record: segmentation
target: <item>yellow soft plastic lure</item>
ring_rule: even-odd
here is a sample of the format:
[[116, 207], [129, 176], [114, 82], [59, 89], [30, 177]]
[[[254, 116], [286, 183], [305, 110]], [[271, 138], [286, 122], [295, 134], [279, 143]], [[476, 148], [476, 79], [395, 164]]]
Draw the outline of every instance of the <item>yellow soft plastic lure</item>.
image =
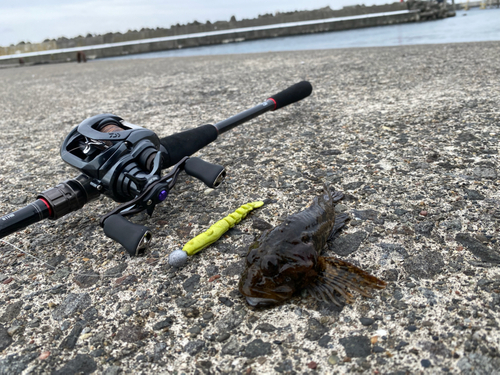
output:
[[182, 250], [187, 253], [187, 255], [191, 256], [218, 240], [224, 233], [237, 224], [246, 217], [249, 212], [264, 205], [263, 201], [256, 201], [258, 202], [253, 202], [243, 205], [234, 212], [214, 224], [206, 231], [200, 234], [185, 244]]

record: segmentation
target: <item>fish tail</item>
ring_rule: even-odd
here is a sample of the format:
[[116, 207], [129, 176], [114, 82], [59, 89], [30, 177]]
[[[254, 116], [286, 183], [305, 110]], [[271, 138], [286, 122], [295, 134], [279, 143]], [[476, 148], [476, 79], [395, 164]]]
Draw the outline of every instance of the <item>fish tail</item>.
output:
[[354, 302], [354, 296], [348, 291], [354, 291], [368, 298], [373, 298], [370, 291], [374, 289], [384, 289], [386, 285], [385, 282], [373, 276], [350, 263], [346, 262], [334, 257], [319, 257], [318, 261], [321, 271], [315, 281], [308, 288], [309, 293], [318, 300], [322, 300], [326, 302], [332, 302], [339, 306], [342, 306], [341, 299], [345, 299], [345, 303], [350, 303]]

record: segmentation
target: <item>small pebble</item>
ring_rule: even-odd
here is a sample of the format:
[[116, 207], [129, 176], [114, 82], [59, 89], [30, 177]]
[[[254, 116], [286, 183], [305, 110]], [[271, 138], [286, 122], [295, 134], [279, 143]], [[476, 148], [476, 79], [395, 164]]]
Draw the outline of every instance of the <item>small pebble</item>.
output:
[[8, 329], [7, 328], [7, 332], [9, 336], [13, 336], [22, 331], [22, 327], [20, 326], [17, 325], [13, 326]]
[[216, 341], [219, 342], [223, 342], [227, 340], [230, 336], [230, 333], [228, 332], [224, 332], [222, 333], [218, 336], [216, 337]]
[[431, 362], [427, 359], [423, 359], [422, 361], [421, 359], [421, 363], [422, 367], [427, 368], [429, 368], [431, 366]]
[[202, 316], [204, 320], [211, 320], [214, 316], [215, 315], [211, 312], [207, 312], [202, 315]]
[[49, 357], [50, 355], [50, 351], [46, 351], [42, 352], [38, 358], [39, 360], [43, 360]]
[[373, 324], [375, 320], [371, 318], [361, 318], [359, 319], [362, 325], [365, 326], [369, 326]]
[[340, 358], [336, 355], [331, 355], [328, 359], [328, 363], [331, 365], [335, 365], [339, 363], [340, 362]]
[[317, 363], [313, 361], [312, 361], [307, 364], [308, 368], [312, 369], [316, 369], [317, 367]]
[[212, 282], [220, 278], [220, 275], [213, 275], [215, 276], [211, 276], [208, 281], [211, 282]]

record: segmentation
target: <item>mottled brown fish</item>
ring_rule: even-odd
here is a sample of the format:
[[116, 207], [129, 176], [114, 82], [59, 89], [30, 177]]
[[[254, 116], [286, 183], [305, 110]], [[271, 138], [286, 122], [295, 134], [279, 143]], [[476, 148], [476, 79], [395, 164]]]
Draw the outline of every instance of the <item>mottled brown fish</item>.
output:
[[298, 291], [305, 289], [318, 300], [331, 301], [340, 306], [339, 294], [348, 303], [353, 302], [353, 296], [348, 290], [358, 291], [363, 296], [372, 298], [369, 289], [384, 289], [386, 283], [351, 264], [334, 257], [319, 256], [325, 247], [329, 238], [344, 226], [348, 215], [335, 216], [335, 203], [344, 197], [340, 192], [328, 193], [315, 198], [313, 202], [307, 209], [290, 216], [280, 225], [264, 233], [249, 249], [246, 259], [246, 266], [240, 278], [239, 289], [251, 306], [265, 306], [280, 303], [290, 298]]

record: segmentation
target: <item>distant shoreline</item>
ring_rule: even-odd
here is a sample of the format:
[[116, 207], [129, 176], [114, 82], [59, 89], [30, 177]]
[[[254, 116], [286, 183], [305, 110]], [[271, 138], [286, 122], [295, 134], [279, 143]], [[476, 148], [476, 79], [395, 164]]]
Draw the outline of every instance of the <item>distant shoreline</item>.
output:
[[[476, 15], [491, 15], [482, 11], [476, 10], [474, 14], [468, 13], [468, 18], [462, 18], [466, 11], [458, 11], [456, 18], [451, 19], [440, 22], [422, 24], [418, 23], [411, 23], [360, 29], [347, 30], [314, 34], [290, 36], [216, 45], [130, 55], [113, 57], [95, 60], [96, 61], [139, 59], [197, 56], [205, 56], [235, 54], [243, 54], [312, 50], [361, 48], [382, 47], [393, 47], [415, 45], [447, 45], [461, 43], [476, 43], [496, 41], [500, 40], [500, 33], [489, 32], [489, 34], [474, 23], [469, 26], [463, 25], [463, 21], [473, 21]], [[481, 39], [474, 39], [466, 32], [471, 28], [475, 28]], [[462, 28], [462, 33], [449, 31], [456, 28]], [[422, 28], [430, 29], [427, 35], [422, 34]], [[495, 10], [498, 14], [500, 18], [500, 10]], [[489, 29], [485, 23], [483, 29]], [[456, 26], [448, 26], [451, 22]], [[492, 14], [493, 18], [497, 16]]]
[[124, 34], [117, 33], [68, 39], [48, 40], [38, 44], [21, 44], [9, 47], [0, 47], [0, 64], [32, 64], [77, 61], [133, 54], [228, 43], [259, 39], [359, 28], [444, 18], [455, 15], [454, 11], [444, 4], [410, 1], [374, 6], [359, 6], [345, 7], [340, 10], [333, 10], [327, 7], [311, 11], [299, 11], [284, 13], [262, 15], [254, 19], [237, 21], [234, 17], [228, 22], [224, 21], [203, 24], [196, 22], [186, 25], [176, 25], [166, 29], [143, 29], [139, 31], [130, 31]]

